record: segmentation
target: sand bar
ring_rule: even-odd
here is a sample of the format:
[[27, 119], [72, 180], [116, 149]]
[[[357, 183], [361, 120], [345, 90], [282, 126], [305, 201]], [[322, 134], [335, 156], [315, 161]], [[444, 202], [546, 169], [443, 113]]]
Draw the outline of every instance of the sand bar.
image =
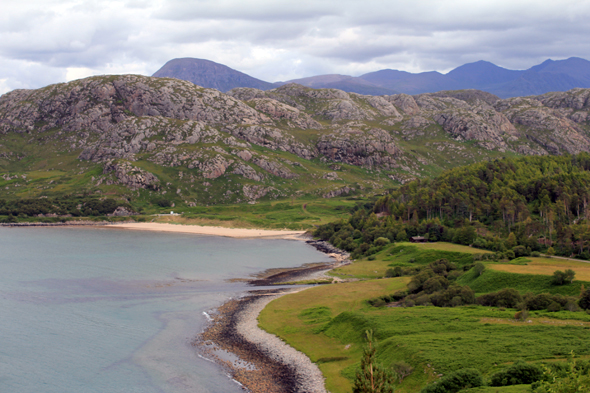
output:
[[107, 228], [137, 230], [183, 233], [189, 233], [203, 235], [231, 237], [232, 238], [258, 238], [277, 239], [300, 240], [307, 240], [304, 236], [305, 231], [274, 230], [258, 229], [229, 228], [209, 226], [188, 225], [157, 223], [124, 223], [105, 226]]

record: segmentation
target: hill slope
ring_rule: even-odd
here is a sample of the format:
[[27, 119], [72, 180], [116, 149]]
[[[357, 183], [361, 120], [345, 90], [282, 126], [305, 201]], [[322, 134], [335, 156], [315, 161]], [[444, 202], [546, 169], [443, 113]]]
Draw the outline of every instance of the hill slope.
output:
[[76, 192], [111, 194], [134, 200], [170, 199], [176, 203], [195, 204], [231, 203], [309, 195], [313, 197], [375, 193], [412, 179], [433, 176], [448, 168], [505, 156], [560, 154], [590, 151], [589, 120], [590, 90], [579, 89], [533, 97], [500, 100], [487, 93], [470, 90], [417, 95], [366, 96], [333, 89], [313, 89], [291, 83], [268, 91], [249, 88], [233, 89], [226, 94], [176, 79], [123, 75], [94, 77], [34, 90], [16, 90], [0, 97], [0, 196], [8, 198], [55, 196]]

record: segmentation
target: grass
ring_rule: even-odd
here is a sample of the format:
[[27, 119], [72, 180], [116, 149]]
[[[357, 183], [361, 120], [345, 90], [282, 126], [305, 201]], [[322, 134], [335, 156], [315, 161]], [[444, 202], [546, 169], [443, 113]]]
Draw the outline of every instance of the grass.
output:
[[[288, 201], [271, 201], [261, 202], [254, 205], [233, 204], [227, 205], [188, 207], [182, 207], [180, 211], [185, 213], [181, 216], [161, 217], [155, 221], [183, 224], [202, 225], [209, 225], [225, 227], [258, 228], [302, 230], [308, 230], [317, 225], [348, 217], [350, 209], [360, 201], [356, 199], [344, 198], [325, 199], [295, 199]], [[168, 208], [167, 211], [175, 209]]]
[[377, 278], [384, 277], [386, 269], [396, 266], [405, 266], [424, 265], [444, 258], [460, 266], [470, 264], [474, 261], [472, 255], [478, 253], [488, 253], [488, 251], [473, 248], [465, 246], [442, 242], [432, 243], [419, 243], [399, 242], [391, 245], [373, 256], [376, 258], [372, 261], [367, 258], [360, 259], [349, 265], [331, 271], [330, 274], [342, 278]]
[[488, 264], [487, 266], [491, 269], [504, 272], [522, 274], [534, 274], [551, 276], [557, 270], [563, 271], [567, 269], [575, 270], [576, 274], [575, 279], [583, 281], [590, 281], [590, 263], [570, 260], [550, 258], [529, 257], [525, 258], [531, 261], [524, 265], [502, 264]]
[[513, 385], [515, 386], [497, 387], [482, 387], [467, 389], [462, 390], [461, 393], [530, 393], [531, 389], [530, 385]]
[[[402, 360], [413, 366], [415, 370], [395, 391], [401, 393], [417, 392], [439, 373], [444, 374], [461, 368], [475, 367], [488, 376], [518, 359], [533, 362], [564, 359], [572, 348], [582, 356], [590, 355], [590, 343], [587, 339], [589, 316], [585, 313], [559, 313], [537, 312], [531, 313], [534, 323], [514, 322], [514, 311], [475, 306], [452, 308], [419, 307], [409, 308], [373, 308], [364, 303], [365, 299], [392, 292], [403, 287], [407, 279], [397, 278], [354, 282], [316, 287], [277, 299], [269, 304], [260, 315], [259, 322], [264, 329], [279, 336], [291, 345], [307, 354], [320, 368], [326, 378], [326, 388], [334, 393], [351, 391], [351, 381], [361, 356], [363, 343], [363, 331], [372, 328], [378, 341], [378, 360], [387, 366]], [[568, 317], [562, 321], [558, 318], [562, 314]]]
[[[335, 275], [346, 277], [354, 276], [365, 280], [314, 287], [273, 301], [260, 313], [259, 322], [262, 328], [280, 337], [292, 346], [305, 353], [317, 364], [326, 378], [326, 388], [333, 393], [350, 392], [353, 379], [360, 360], [364, 343], [363, 331], [372, 329], [378, 342], [377, 360], [388, 367], [402, 360], [414, 367], [414, 372], [395, 388], [398, 393], [418, 392], [421, 388], [445, 374], [462, 368], [475, 367], [487, 377], [519, 359], [529, 362], [563, 361], [572, 349], [582, 357], [590, 357], [590, 342], [586, 339], [590, 328], [590, 315], [584, 312], [559, 312], [535, 311], [530, 313], [529, 322], [521, 322], [514, 319], [515, 310], [475, 306], [466, 306], [453, 308], [419, 307], [406, 308], [394, 307], [377, 308], [369, 306], [366, 300], [393, 293], [404, 288], [410, 278], [368, 279], [372, 275], [381, 274], [389, 265], [423, 265], [444, 256], [461, 266], [473, 262], [472, 254], [483, 251], [467, 247], [445, 243], [417, 244], [399, 243], [388, 246], [376, 255], [374, 260], [361, 260], [334, 271]], [[477, 294], [497, 291], [510, 286], [522, 292], [545, 292], [577, 295], [583, 282], [579, 281], [564, 286], [553, 286], [549, 275], [496, 271], [495, 266], [508, 266], [512, 268], [552, 268], [559, 263], [561, 268], [584, 267], [582, 262], [557, 260], [545, 258], [531, 258], [526, 265], [516, 265], [489, 263], [482, 275], [476, 276], [473, 269], [458, 279], [459, 284], [471, 286]], [[527, 391], [530, 387], [525, 385], [511, 387], [470, 389], [465, 391], [472, 393], [518, 393]]]
[[[500, 271], [493, 269], [494, 264], [488, 264], [486, 269], [482, 274], [478, 276], [473, 269], [458, 279], [457, 282], [462, 285], [468, 285], [478, 295], [497, 291], [504, 288], [513, 288], [522, 293], [532, 292], [533, 293], [546, 293], [559, 294], [571, 296], [579, 296], [582, 284], [588, 287], [589, 282], [575, 281], [569, 284], [557, 286], [552, 284], [552, 277], [546, 275], [534, 274], [518, 274]], [[506, 265], [508, 266], [523, 267], [519, 265]]]
[[[362, 352], [362, 346], [357, 344], [348, 346], [335, 339], [313, 332], [318, 328], [318, 323], [309, 323], [313, 321], [306, 317], [314, 310], [321, 310], [323, 315], [327, 315], [331, 318], [345, 311], [355, 311], [370, 307], [363, 301], [365, 298], [381, 296], [405, 287], [408, 278], [389, 279], [377, 280], [319, 286], [302, 291], [292, 295], [284, 296], [270, 303], [262, 312], [259, 317], [260, 324], [266, 330], [281, 337], [289, 344], [307, 354], [318, 366], [327, 379], [326, 384], [327, 389], [333, 392], [351, 391], [351, 381], [340, 374], [343, 369], [357, 362]], [[322, 320], [319, 324], [327, 321]]]
[[462, 245], [444, 242], [426, 243], [416, 243], [405, 242], [401, 243], [396, 243], [396, 245], [401, 246], [410, 247], [414, 247], [419, 250], [433, 250], [442, 251], [464, 253], [471, 254], [492, 253], [489, 251], [480, 249]]

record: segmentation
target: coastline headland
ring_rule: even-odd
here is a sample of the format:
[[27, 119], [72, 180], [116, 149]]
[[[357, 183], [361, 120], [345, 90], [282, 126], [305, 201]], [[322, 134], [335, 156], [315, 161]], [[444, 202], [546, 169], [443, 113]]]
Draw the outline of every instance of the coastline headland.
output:
[[[212, 320], [207, 328], [192, 343], [202, 356], [214, 361], [223, 367], [230, 376], [250, 392], [257, 393], [325, 393], [324, 378], [318, 367], [305, 355], [290, 346], [277, 337], [259, 328], [257, 317], [267, 304], [281, 296], [307, 289], [310, 287], [288, 288], [254, 290], [237, 299], [232, 299], [225, 303], [212, 313]], [[250, 281], [252, 286], [265, 286], [287, 282], [317, 279], [324, 276], [325, 272], [349, 262], [342, 253], [337, 256], [330, 253], [337, 260], [333, 263], [317, 265], [271, 272], [267, 275]]]

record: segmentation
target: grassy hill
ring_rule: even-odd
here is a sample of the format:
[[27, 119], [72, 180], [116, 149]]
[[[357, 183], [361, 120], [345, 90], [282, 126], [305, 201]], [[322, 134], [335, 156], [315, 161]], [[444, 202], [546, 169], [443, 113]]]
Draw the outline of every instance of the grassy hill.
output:
[[[429, 306], [405, 307], [372, 307], [368, 300], [406, 289], [412, 277], [383, 278], [385, 269], [395, 266], [427, 266], [435, 257], [446, 257], [459, 264], [472, 262], [477, 249], [445, 243], [421, 244], [399, 243], [390, 246], [379, 252], [373, 260], [362, 259], [332, 272], [336, 276], [349, 280], [349, 282], [319, 286], [274, 300], [264, 309], [259, 318], [260, 324], [264, 329], [282, 338], [291, 345], [307, 354], [320, 368], [326, 377], [326, 388], [333, 392], [349, 392], [364, 346], [363, 332], [372, 329], [378, 342], [377, 360], [387, 367], [393, 367], [396, 363], [405, 362], [413, 368], [413, 372], [396, 385], [396, 392], [418, 392], [421, 388], [447, 374], [465, 368], [478, 368], [486, 378], [519, 360], [534, 364], [562, 362], [572, 350], [584, 359], [590, 357], [590, 346], [586, 339], [590, 323], [590, 316], [584, 311], [567, 311], [549, 312], [545, 310], [531, 311], [526, 321], [515, 320], [515, 309], [474, 305], [448, 308]], [[479, 294], [493, 292], [506, 288], [515, 288], [522, 293], [547, 291], [557, 293], [579, 294], [581, 284], [590, 285], [590, 283], [578, 281], [564, 286], [550, 285], [551, 276], [545, 268], [548, 263], [560, 269], [577, 269], [587, 267], [576, 261], [537, 258], [526, 265], [509, 265], [527, 269], [527, 274], [500, 272], [494, 267], [507, 265], [503, 262], [487, 262], [482, 276], [474, 277], [474, 269], [467, 270], [457, 279], [458, 283], [471, 286]], [[464, 392], [529, 392], [530, 384], [504, 387], [485, 387]]]

